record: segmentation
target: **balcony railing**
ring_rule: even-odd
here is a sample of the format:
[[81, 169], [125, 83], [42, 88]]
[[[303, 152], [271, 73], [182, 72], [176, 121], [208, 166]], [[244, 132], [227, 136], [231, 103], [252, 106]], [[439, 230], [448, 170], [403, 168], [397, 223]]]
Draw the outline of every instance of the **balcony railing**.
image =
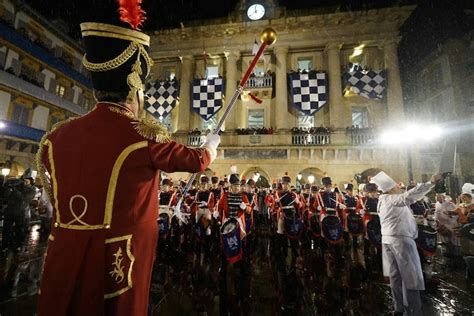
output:
[[199, 146], [203, 144], [205, 140], [205, 136], [201, 135], [188, 135], [188, 143], [187, 141], [188, 146]]
[[376, 140], [376, 136], [372, 133], [368, 132], [360, 132], [352, 131], [351, 134], [351, 141], [353, 145], [370, 145], [374, 144]]
[[292, 137], [292, 145], [309, 146], [317, 146], [330, 145], [331, 143], [331, 135], [328, 133], [319, 133], [315, 134], [293, 134]]
[[252, 77], [248, 79], [246, 86], [248, 88], [271, 88], [272, 86], [272, 77], [270, 76], [264, 76], [262, 77]]
[[0, 135], [5, 135], [22, 139], [25, 139], [34, 141], [39, 142], [44, 135], [45, 131], [18, 124], [14, 122], [0, 120]]

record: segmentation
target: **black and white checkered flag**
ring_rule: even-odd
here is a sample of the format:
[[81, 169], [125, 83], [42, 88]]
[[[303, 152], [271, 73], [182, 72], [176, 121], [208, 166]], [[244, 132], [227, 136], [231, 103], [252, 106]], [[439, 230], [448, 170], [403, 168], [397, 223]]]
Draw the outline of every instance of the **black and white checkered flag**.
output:
[[313, 71], [306, 73], [290, 73], [288, 76], [292, 105], [297, 109], [307, 115], [312, 115], [319, 110], [326, 104], [328, 99], [327, 88], [327, 80], [326, 73]]
[[369, 99], [382, 99], [384, 92], [386, 88], [387, 81], [386, 70], [367, 70], [357, 69], [355, 70], [346, 72], [343, 74], [343, 78], [344, 84], [346, 88], [351, 90], [359, 95]]
[[146, 97], [145, 98], [145, 109], [157, 119], [162, 119], [168, 115], [173, 109], [176, 105], [176, 101], [178, 97], [179, 93], [179, 83], [176, 79], [172, 81], [158, 82], [151, 83], [147, 83], [145, 90]]
[[192, 94], [193, 98], [192, 105], [193, 111], [199, 114], [206, 121], [213, 117], [222, 107], [223, 103], [222, 101], [224, 88], [224, 82], [223, 78], [214, 78], [212, 79], [199, 79], [193, 80], [193, 92]]

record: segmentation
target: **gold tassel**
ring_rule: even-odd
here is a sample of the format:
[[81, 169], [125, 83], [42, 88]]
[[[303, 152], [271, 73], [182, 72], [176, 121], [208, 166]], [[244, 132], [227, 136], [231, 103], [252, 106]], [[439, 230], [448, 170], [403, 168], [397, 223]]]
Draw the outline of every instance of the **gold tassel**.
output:
[[158, 143], [165, 143], [171, 140], [169, 133], [165, 126], [153, 119], [145, 118], [133, 123], [134, 127], [138, 134], [147, 139], [152, 140]]

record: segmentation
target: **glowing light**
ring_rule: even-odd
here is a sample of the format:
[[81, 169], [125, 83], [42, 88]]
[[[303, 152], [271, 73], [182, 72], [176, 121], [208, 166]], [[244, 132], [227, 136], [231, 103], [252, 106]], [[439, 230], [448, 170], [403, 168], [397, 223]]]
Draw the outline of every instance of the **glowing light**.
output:
[[2, 129], [6, 127], [6, 124], [4, 122], [0, 122], [0, 129]]
[[399, 129], [387, 130], [381, 134], [380, 141], [385, 144], [391, 145], [416, 143], [420, 141], [430, 141], [434, 140], [438, 138], [442, 135], [442, 131], [440, 127], [433, 125], [419, 125], [411, 124]]
[[298, 180], [301, 180], [302, 178], [302, 174], [298, 174], [297, 177]]
[[2, 167], [1, 172], [4, 177], [8, 176], [8, 174], [9, 174], [11, 170], [8, 168], [3, 168]]
[[309, 175], [308, 178], [307, 177], [309, 183], [312, 184], [314, 183], [315, 179], [314, 175]]

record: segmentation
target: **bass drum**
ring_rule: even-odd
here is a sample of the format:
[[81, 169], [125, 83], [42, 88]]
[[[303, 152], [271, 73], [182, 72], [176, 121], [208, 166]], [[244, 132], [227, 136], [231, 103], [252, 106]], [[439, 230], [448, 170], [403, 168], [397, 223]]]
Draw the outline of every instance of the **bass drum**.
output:
[[433, 256], [436, 254], [437, 240], [437, 230], [429, 226], [423, 225], [418, 225], [418, 237], [416, 241], [418, 248], [422, 251], [425, 256]]
[[322, 220], [322, 230], [324, 234], [325, 239], [331, 244], [338, 244], [342, 242], [343, 240], [343, 228], [341, 222], [337, 216], [331, 215], [326, 215]]
[[159, 237], [163, 238], [167, 236], [169, 234], [170, 230], [170, 219], [168, 214], [166, 213], [160, 213], [158, 219]]
[[240, 233], [241, 230], [239, 222], [234, 218], [230, 218], [225, 221], [220, 230], [221, 243], [226, 260], [230, 263], [234, 263], [242, 259], [243, 255], [243, 250], [241, 237]]
[[293, 209], [283, 209], [282, 211], [282, 215], [283, 217], [285, 234], [288, 238], [293, 239], [298, 238], [301, 234], [303, 229], [303, 224], [301, 218], [297, 215], [295, 210]]
[[378, 247], [381, 247], [382, 241], [381, 229], [380, 220], [378, 216], [373, 216], [373, 218], [367, 222], [367, 235], [370, 242], [374, 245]]
[[350, 234], [354, 236], [358, 236], [363, 234], [364, 232], [362, 217], [356, 213], [350, 212], [347, 216], [346, 221], [347, 219], [347, 227]]

